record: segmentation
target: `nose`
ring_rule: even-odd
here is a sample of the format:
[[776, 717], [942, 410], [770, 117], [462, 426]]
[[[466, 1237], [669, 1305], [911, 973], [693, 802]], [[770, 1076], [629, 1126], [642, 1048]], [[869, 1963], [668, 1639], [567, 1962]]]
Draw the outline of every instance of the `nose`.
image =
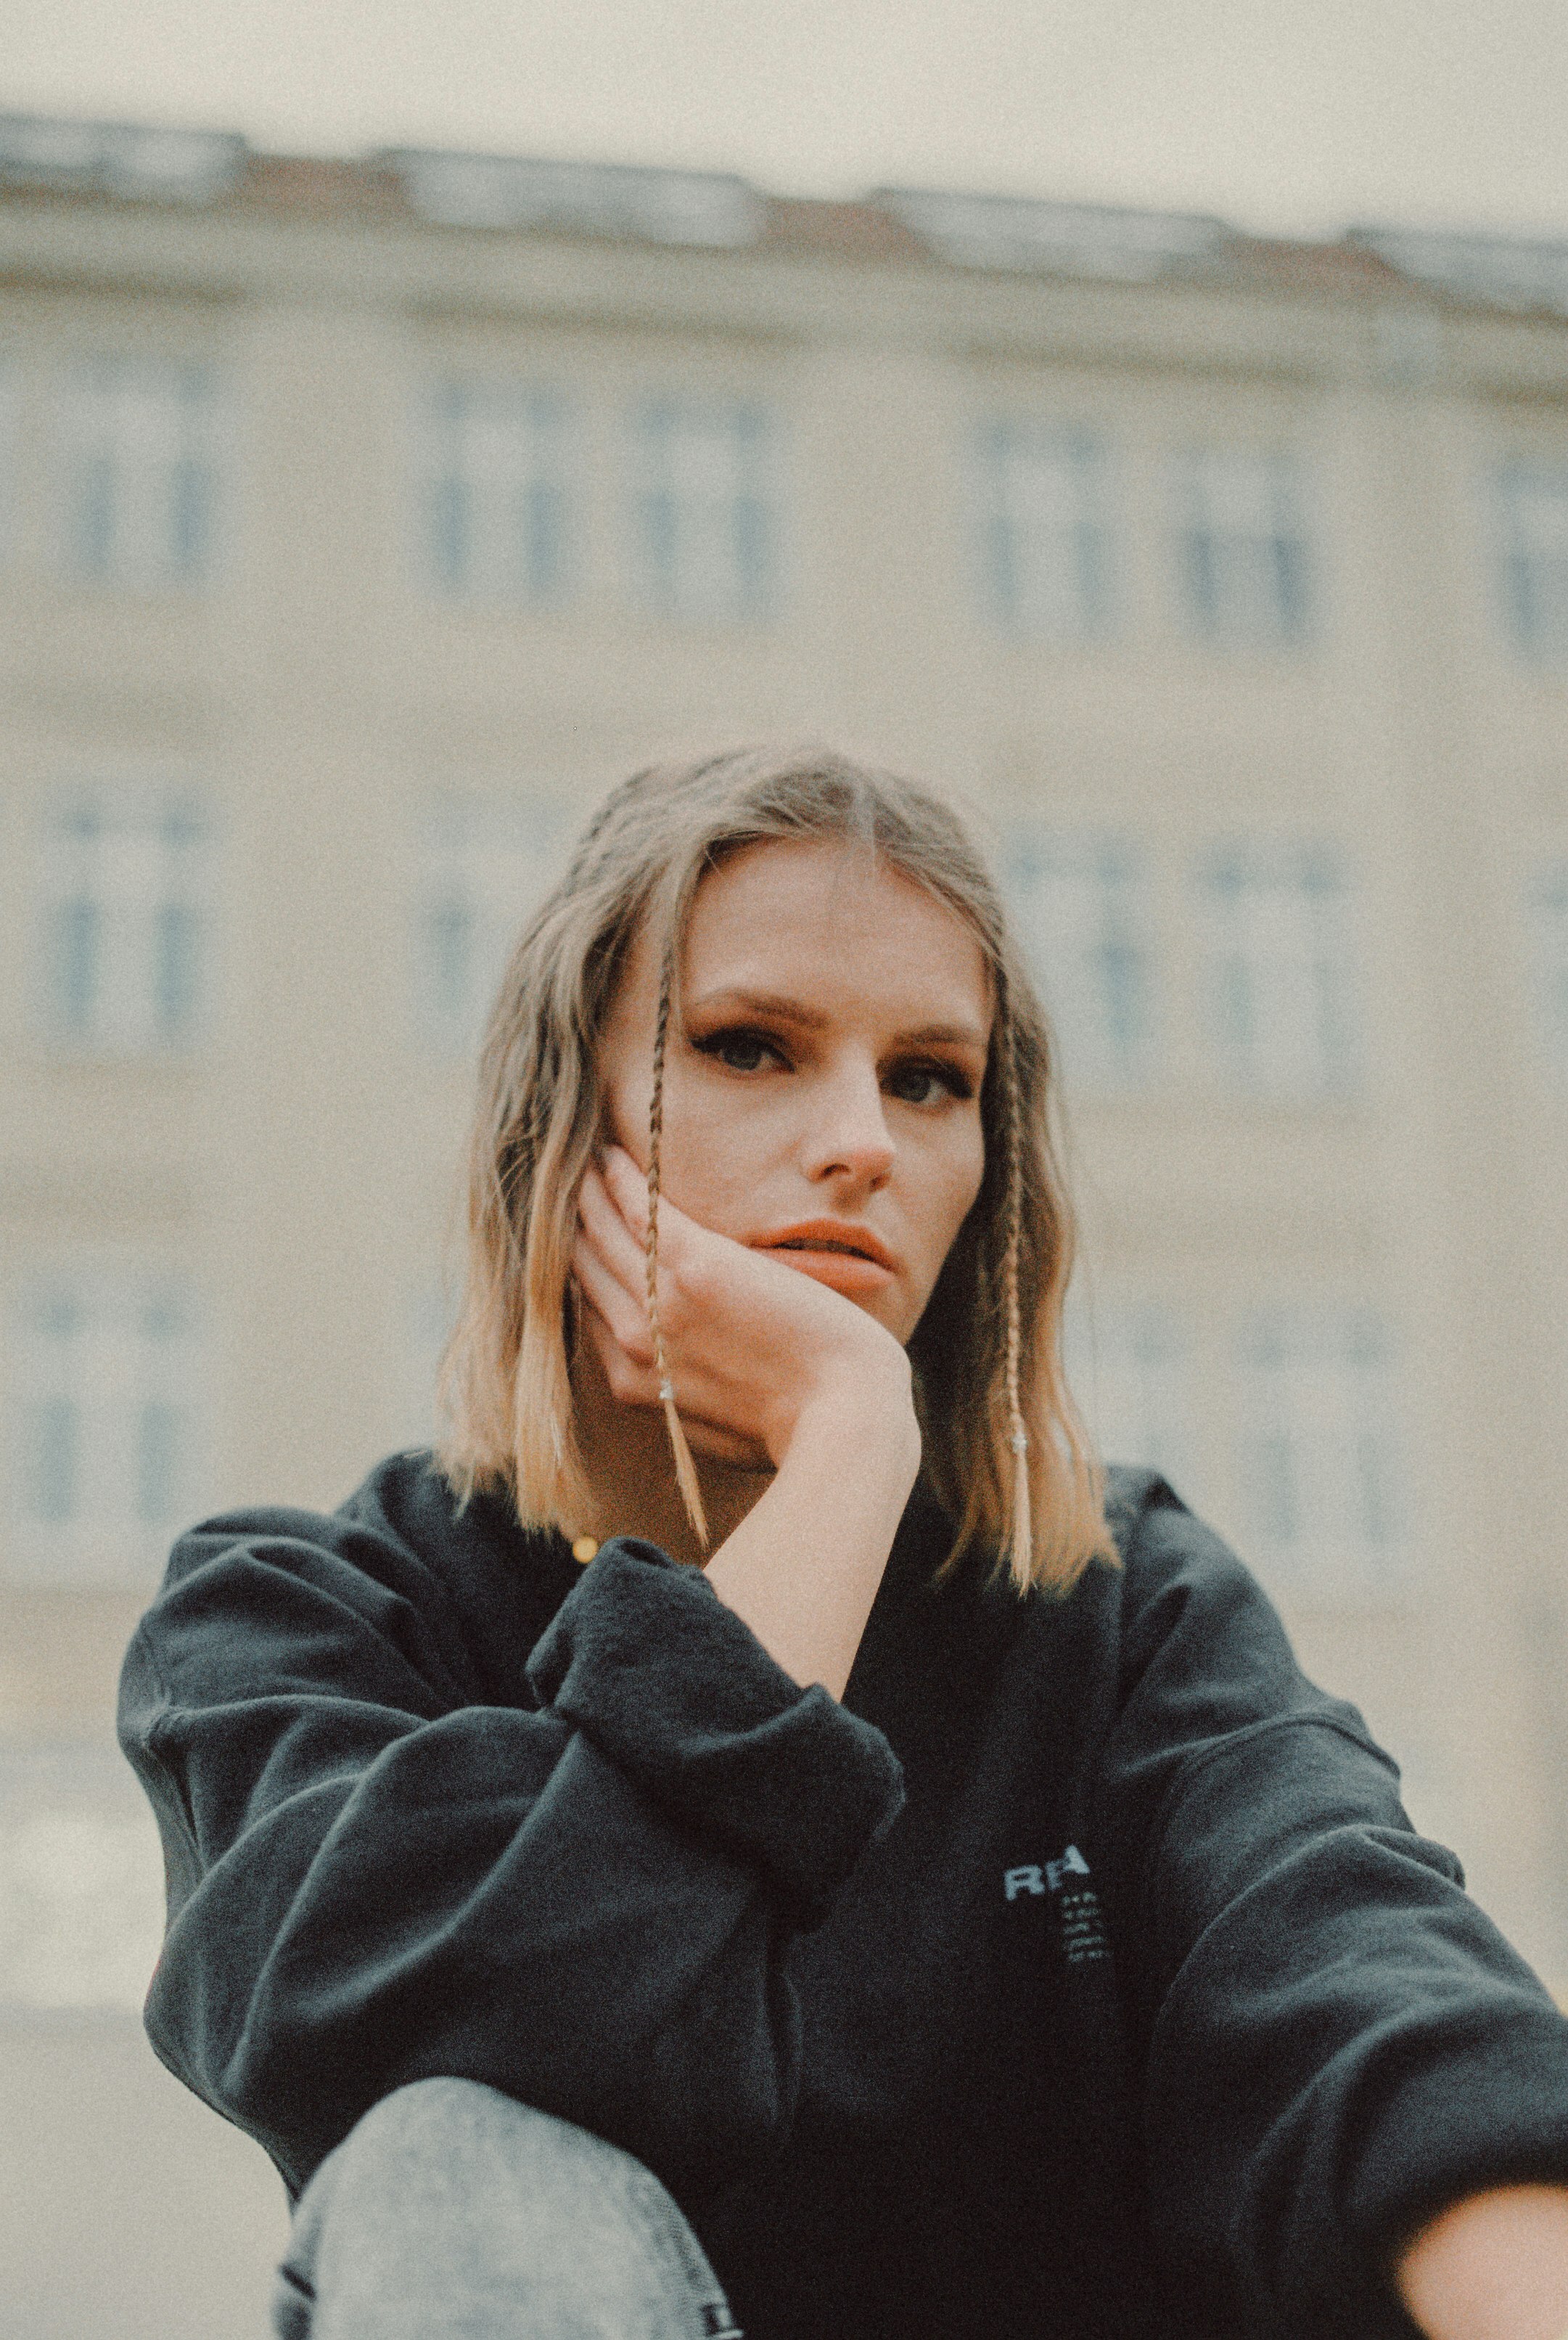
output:
[[804, 1139], [802, 1166], [814, 1183], [842, 1184], [853, 1191], [871, 1193], [885, 1183], [894, 1162], [895, 1147], [887, 1123], [880, 1081], [874, 1065], [845, 1066], [818, 1087]]

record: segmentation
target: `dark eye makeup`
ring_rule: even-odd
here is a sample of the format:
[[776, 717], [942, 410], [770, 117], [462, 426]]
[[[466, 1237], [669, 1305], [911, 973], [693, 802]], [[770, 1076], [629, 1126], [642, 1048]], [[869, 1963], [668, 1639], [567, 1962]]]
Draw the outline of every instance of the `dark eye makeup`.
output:
[[781, 1066], [788, 1062], [778, 1042], [754, 1027], [732, 1025], [692, 1040], [698, 1052], [715, 1058], [729, 1069], [744, 1073], [760, 1070], [764, 1059], [769, 1058]]
[[975, 1089], [968, 1075], [953, 1063], [933, 1058], [904, 1060], [890, 1070], [887, 1084], [894, 1095], [912, 1105], [931, 1102], [929, 1095], [907, 1096], [904, 1089], [917, 1086], [925, 1087], [934, 1081], [953, 1098], [963, 1100], [972, 1097]]
[[[782, 1069], [789, 1069], [790, 1060], [785, 1047], [776, 1037], [753, 1026], [727, 1026], [692, 1039], [694, 1048], [742, 1075], [761, 1071], [768, 1061]], [[974, 1094], [974, 1085], [969, 1075], [955, 1063], [923, 1055], [896, 1061], [884, 1076], [884, 1086], [902, 1102], [921, 1106], [935, 1102], [930, 1091], [933, 1083], [955, 1099], [970, 1099]]]

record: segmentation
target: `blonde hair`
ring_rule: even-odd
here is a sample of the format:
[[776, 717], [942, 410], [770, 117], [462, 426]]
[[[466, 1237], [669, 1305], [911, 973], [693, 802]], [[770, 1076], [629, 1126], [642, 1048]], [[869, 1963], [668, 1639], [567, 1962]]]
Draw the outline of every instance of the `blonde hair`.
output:
[[666, 1362], [656, 1300], [665, 1055], [687, 916], [702, 877], [743, 847], [772, 839], [858, 842], [957, 913], [981, 946], [993, 992], [993, 1036], [981, 1100], [986, 1161], [980, 1191], [908, 1345], [923, 1441], [922, 1475], [954, 1525], [944, 1572], [971, 1552], [989, 1552], [1020, 1586], [1068, 1591], [1093, 1557], [1115, 1564], [1099, 1468], [1064, 1381], [1060, 1351], [1061, 1309], [1072, 1260], [1072, 1222], [1053, 1133], [1049, 1030], [997, 890], [954, 813], [915, 783], [829, 750], [752, 749], [642, 771], [612, 792], [584, 833], [564, 878], [530, 918], [512, 955], [483, 1040], [469, 1153], [465, 1297], [443, 1365], [439, 1466], [463, 1499], [478, 1489], [506, 1490], [524, 1527], [551, 1527], [588, 1515], [590, 1496], [576, 1434], [569, 1362], [568, 1284], [579, 1184], [603, 1136], [597, 1047], [634, 939], [646, 928], [660, 972], [648, 1151], [647, 1294], [656, 1365], [681, 1489], [704, 1542], [700, 1499]]

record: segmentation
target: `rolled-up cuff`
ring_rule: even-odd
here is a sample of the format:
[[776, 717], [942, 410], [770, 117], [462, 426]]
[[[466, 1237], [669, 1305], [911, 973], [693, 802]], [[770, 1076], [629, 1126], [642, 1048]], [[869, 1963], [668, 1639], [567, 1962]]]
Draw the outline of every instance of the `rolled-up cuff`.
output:
[[666, 1810], [732, 1855], [763, 1869], [796, 1927], [820, 1924], [863, 1853], [893, 1821], [903, 1801], [901, 1766], [883, 1735], [815, 1685], [804, 1690], [775, 1662], [745, 1622], [719, 1599], [698, 1570], [676, 1564], [652, 1543], [617, 1537], [604, 1544], [537, 1645], [528, 1664], [528, 1680], [542, 1702], [570, 1722]]

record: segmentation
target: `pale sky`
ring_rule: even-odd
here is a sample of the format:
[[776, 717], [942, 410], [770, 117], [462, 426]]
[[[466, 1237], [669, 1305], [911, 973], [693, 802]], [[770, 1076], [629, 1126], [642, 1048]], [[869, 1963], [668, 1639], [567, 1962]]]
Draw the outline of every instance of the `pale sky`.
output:
[[885, 183], [949, 186], [1213, 211], [1247, 225], [1285, 233], [1331, 233], [1353, 218], [1568, 235], [1568, 0], [0, 0], [0, 108], [239, 128], [267, 147], [339, 154], [404, 143], [736, 170], [774, 192], [843, 194]]

